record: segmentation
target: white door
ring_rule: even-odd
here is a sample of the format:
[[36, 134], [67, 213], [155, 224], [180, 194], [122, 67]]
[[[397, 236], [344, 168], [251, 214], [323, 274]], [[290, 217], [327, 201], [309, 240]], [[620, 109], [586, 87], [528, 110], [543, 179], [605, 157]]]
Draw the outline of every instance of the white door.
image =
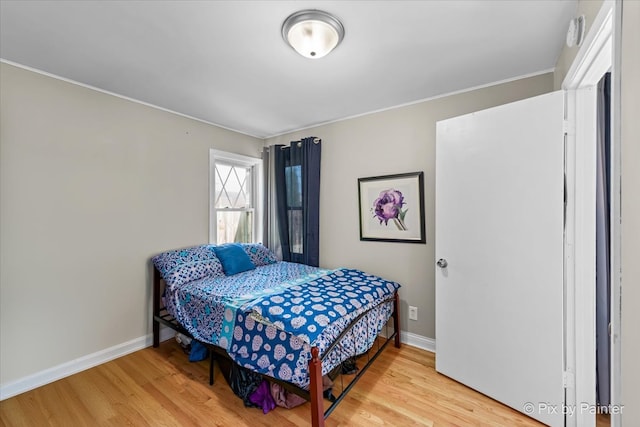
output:
[[564, 426], [563, 351], [563, 253], [564, 176], [563, 96], [560, 91], [438, 122], [436, 152], [436, 258], [443, 267], [436, 267], [436, 370], [511, 407], [551, 426]]

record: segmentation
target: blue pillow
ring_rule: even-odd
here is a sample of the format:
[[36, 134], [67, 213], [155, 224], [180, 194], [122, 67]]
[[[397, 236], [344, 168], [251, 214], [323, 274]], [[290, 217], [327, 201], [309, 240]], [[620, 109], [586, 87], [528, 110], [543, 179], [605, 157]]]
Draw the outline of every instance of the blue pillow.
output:
[[234, 275], [246, 271], [255, 269], [255, 266], [243, 248], [240, 244], [231, 243], [213, 247], [214, 248], [216, 255], [222, 264], [223, 269], [226, 275]]

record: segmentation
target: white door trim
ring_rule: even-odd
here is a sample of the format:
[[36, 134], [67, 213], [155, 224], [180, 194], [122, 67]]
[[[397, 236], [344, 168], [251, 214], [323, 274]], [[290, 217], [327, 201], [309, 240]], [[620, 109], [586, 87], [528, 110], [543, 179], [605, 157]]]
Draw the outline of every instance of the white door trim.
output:
[[[596, 86], [605, 72], [612, 71], [612, 172], [611, 234], [612, 342], [611, 405], [620, 405], [620, 342], [619, 338], [620, 318], [620, 190], [619, 185], [620, 169], [619, 108], [619, 69], [617, 65], [619, 48], [620, 6], [614, 0], [605, 0], [583, 44], [564, 79], [562, 86], [566, 93], [566, 117], [568, 121], [566, 174], [567, 178], [567, 229], [565, 238], [566, 292], [567, 371], [575, 373], [575, 389], [567, 388], [567, 405], [575, 405], [576, 410], [566, 418], [566, 426], [595, 426], [595, 416], [587, 410], [580, 410], [585, 405], [595, 405], [595, 220], [596, 138]], [[620, 416], [611, 414], [611, 426], [620, 426]]]
[[[610, 166], [611, 176], [611, 257], [610, 261], [611, 275], [611, 364], [611, 404], [622, 409], [622, 393], [621, 328], [622, 256], [622, 231], [621, 186], [622, 169], [621, 164], [621, 84], [622, 20], [622, 2], [617, 2], [614, 9], [612, 74], [611, 125], [611, 162]], [[622, 413], [613, 413], [611, 417], [611, 427], [622, 427]]]

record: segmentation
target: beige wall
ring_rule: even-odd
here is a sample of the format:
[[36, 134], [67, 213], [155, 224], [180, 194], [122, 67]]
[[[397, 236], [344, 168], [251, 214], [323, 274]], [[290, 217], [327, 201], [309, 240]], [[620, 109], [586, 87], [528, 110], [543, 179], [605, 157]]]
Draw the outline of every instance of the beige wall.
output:
[[[556, 90], [561, 88], [561, 84], [569, 69], [579, 50], [578, 46], [574, 46], [570, 48], [565, 44], [558, 58], [554, 72], [554, 87]], [[578, 4], [578, 9], [575, 15], [577, 17], [581, 15], [585, 16], [586, 23], [585, 34], [589, 31], [603, 3], [603, 0], [580, 0]]]
[[2, 64], [0, 70], [1, 103], [0, 115], [0, 380], [2, 384], [146, 335], [150, 332], [150, 288], [148, 260], [151, 255], [165, 249], [208, 241], [208, 151], [215, 148], [257, 157], [263, 141], [8, 65]]
[[623, 419], [624, 426], [636, 426], [640, 421], [640, 263], [640, 193], [640, 17], [640, 2], [636, 1], [624, 0], [622, 4], [623, 9], [621, 71], [622, 112], [621, 116], [622, 196], [622, 334], [622, 400], [625, 405]]
[[[398, 282], [402, 285], [401, 300], [402, 329], [429, 338], [435, 338], [434, 228], [435, 126], [436, 121], [552, 91], [553, 74], [538, 76], [342, 121], [268, 139], [267, 144], [285, 143], [306, 136], [317, 136], [323, 139], [320, 214], [320, 264], [325, 267], [347, 266], [361, 269]], [[425, 171], [426, 231], [427, 244], [364, 242], [359, 240], [358, 199], [357, 178], [408, 172]], [[418, 307], [419, 314], [418, 321], [408, 321], [408, 302]]]

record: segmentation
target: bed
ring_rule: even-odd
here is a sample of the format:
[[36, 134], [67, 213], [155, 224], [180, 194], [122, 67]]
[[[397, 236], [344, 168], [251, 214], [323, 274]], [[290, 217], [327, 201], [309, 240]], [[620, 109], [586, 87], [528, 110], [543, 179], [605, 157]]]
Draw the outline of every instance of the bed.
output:
[[[358, 270], [343, 268], [329, 270], [300, 264], [278, 261], [272, 252], [262, 244], [233, 244], [220, 246], [204, 245], [164, 252], [153, 257], [153, 318], [154, 348], [159, 345], [160, 324], [166, 325], [207, 345], [211, 350], [210, 383], [213, 383], [213, 366], [217, 357], [229, 358], [238, 365], [253, 371], [311, 402], [311, 422], [314, 427], [324, 425], [324, 421], [388, 344], [393, 341], [396, 347], [400, 347], [398, 313], [398, 284]], [[342, 363], [367, 353], [366, 363], [325, 411], [323, 395], [323, 377], [337, 370]], [[390, 318], [393, 330], [389, 332]]]

